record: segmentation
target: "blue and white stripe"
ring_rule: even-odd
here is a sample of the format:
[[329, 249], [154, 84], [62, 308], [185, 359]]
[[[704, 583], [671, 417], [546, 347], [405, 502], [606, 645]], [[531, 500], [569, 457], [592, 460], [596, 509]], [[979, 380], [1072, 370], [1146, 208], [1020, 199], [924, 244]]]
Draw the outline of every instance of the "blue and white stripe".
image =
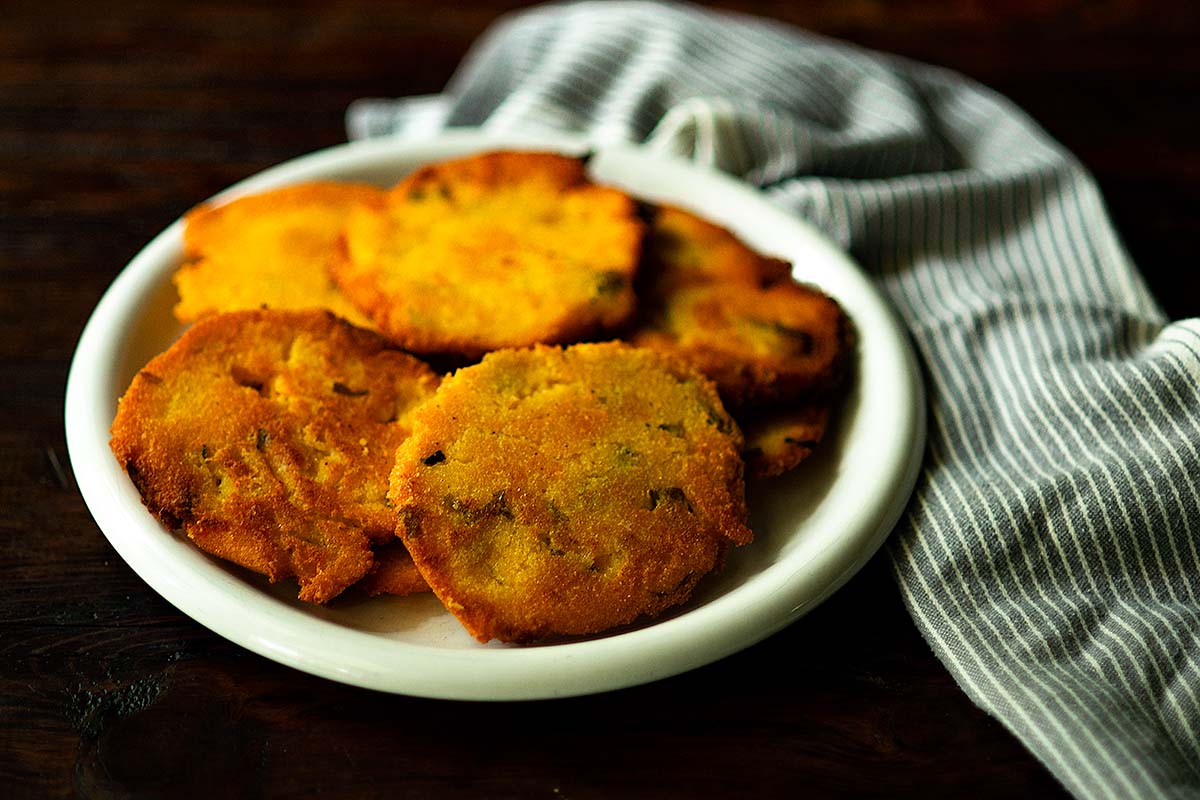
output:
[[654, 3], [597, 2], [544, 7], [503, 19], [473, 50], [443, 96], [412, 101], [361, 101], [347, 117], [353, 137], [403, 133], [441, 125], [480, 126], [502, 132], [569, 131], [599, 142], [631, 140], [717, 166], [754, 184], [838, 241], [873, 275], [904, 318], [926, 369], [931, 412], [928, 454], [913, 500], [889, 547], [902, 595], [921, 631], [970, 697], [1003, 722], [1079, 797], [1180, 797], [1200, 795], [1200, 419], [1200, 319], [1168, 324], [1118, 241], [1093, 180], [1071, 156], [1002, 97], [946, 71], [840, 44], [765, 21]]

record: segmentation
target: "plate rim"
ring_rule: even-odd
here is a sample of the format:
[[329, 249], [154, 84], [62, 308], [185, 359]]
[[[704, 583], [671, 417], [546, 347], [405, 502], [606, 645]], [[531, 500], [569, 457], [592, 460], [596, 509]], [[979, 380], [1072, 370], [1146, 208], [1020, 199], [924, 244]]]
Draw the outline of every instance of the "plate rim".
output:
[[[660, 162], [668, 169], [682, 170], [752, 203], [774, 225], [789, 227], [839, 267], [839, 278], [854, 287], [857, 312], [871, 311], [874, 347], [890, 351], [894, 390], [910, 399], [890, 421], [897, 435], [887, 453], [888, 492], [877, 491], [853, 535], [839, 537], [812, 559], [787, 570], [772, 564], [772, 584], [742, 593], [753, 581], [679, 616], [631, 630], [580, 641], [527, 648], [444, 649], [392, 640], [312, 617], [271, 597], [264, 607], [244, 605], [248, 596], [262, 593], [235, 578], [196, 599], [196, 577], [156, 569], [170, 546], [141, 547], [136, 535], [148, 518], [162, 534], [108, 449], [108, 419], [97, 434], [94, 389], [121, 342], [104, 335], [127, 316], [129, 303], [158, 286], [171, 271], [163, 263], [181, 239], [182, 222], [179, 218], [152, 239], [122, 268], [95, 306], [81, 334], [68, 373], [64, 409], [67, 447], [78, 487], [95, 522], [119, 555], [149, 586], [181, 612], [226, 639], [279, 663], [339, 682], [392, 693], [459, 700], [528, 700], [591, 694], [659, 680], [726, 657], [786, 627], [835, 592], [878, 551], [904, 511], [920, 470], [926, 434], [925, 392], [915, 352], [895, 312], [861, 268], [812, 225], [773, 203], [752, 187], [716, 170], [632, 144], [592, 145], [580, 137], [498, 135], [478, 129], [453, 129], [423, 140], [375, 139], [336, 145], [283, 162], [233, 184], [209, 200], [221, 200], [270, 186], [318, 177], [332, 168], [342, 172], [386, 159], [427, 161], [472, 151], [503, 148], [540, 149]], [[740, 593], [750, 595], [753, 626], [731, 618]], [[269, 623], [259, 627], [230, 620]], [[313, 625], [319, 646], [314, 653]]]

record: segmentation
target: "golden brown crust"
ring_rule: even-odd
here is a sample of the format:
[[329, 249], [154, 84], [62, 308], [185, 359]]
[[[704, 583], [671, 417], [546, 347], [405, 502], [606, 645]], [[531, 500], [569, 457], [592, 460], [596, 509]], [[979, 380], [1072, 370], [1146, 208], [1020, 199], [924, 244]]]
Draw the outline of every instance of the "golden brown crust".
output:
[[173, 277], [180, 299], [173, 312], [181, 322], [192, 322], [209, 313], [264, 308], [292, 309], [325, 308], [365, 328], [370, 321], [341, 294], [329, 273], [329, 261], [350, 209], [361, 204], [380, 204], [384, 193], [379, 189], [362, 183], [309, 182], [261, 192], [216, 205], [203, 204], [186, 214], [184, 232], [185, 262]]
[[386, 206], [359, 207], [349, 218], [343, 246], [331, 271], [345, 294], [372, 318], [379, 330], [414, 353], [458, 353], [474, 358], [494, 349], [544, 342], [569, 342], [625, 324], [634, 311], [633, 285], [642, 232], [633, 201], [624, 193], [588, 182], [581, 160], [545, 153], [494, 152], [423, 167], [390, 190]]
[[716, 281], [763, 285], [787, 278], [791, 273], [791, 265], [785, 261], [764, 255], [749, 247], [728, 230], [680, 207], [661, 205], [650, 209], [652, 221], [647, 231], [645, 249], [649, 267], [650, 292], [659, 292], [696, 283]]
[[678, 361], [618, 342], [499, 351], [446, 379], [432, 400], [413, 414], [414, 433], [398, 450], [389, 493], [399, 516], [398, 532], [435, 593], [477, 639], [526, 642], [552, 636], [595, 632], [658, 613], [687, 599], [699, 579], [720, 564], [730, 543], [744, 544], [753, 537], [746, 524], [740, 432], [723, 408], [711, 382]]
[[810, 456], [824, 436], [829, 423], [830, 404], [823, 400], [815, 400], [793, 406], [766, 410], [758, 409], [748, 410], [738, 418], [745, 435], [744, 457], [749, 474], [755, 477], [772, 477], [793, 469]]
[[399, 539], [394, 539], [374, 549], [374, 563], [370, 570], [355, 586], [373, 597], [384, 594], [402, 596], [429, 591], [429, 587], [417, 568], [406, 548]]
[[395, 522], [386, 497], [388, 472], [397, 446], [409, 434], [409, 411], [432, 394], [439, 379], [423, 362], [390, 347], [379, 337], [323, 311], [245, 311], [206, 317], [140, 371], [119, 403], [111, 440], [112, 451], [136, 484], [148, 509], [170, 528], [181, 527], [203, 550], [279, 580], [293, 575], [300, 580], [300, 599], [324, 603], [366, 574], [372, 564], [371, 543], [391, 540]]

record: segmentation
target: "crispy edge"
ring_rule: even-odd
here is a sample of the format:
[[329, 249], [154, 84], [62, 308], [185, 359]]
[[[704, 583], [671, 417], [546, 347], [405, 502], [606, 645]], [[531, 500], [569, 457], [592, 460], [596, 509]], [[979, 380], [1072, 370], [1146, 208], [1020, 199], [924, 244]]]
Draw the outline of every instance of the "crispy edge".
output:
[[818, 400], [782, 408], [770, 409], [751, 409], [739, 417], [746, 439], [743, 454], [749, 474], [757, 478], [773, 477], [794, 469], [811, 455], [821, 443], [829, 426], [831, 411], [831, 402]]
[[397, 538], [379, 546], [374, 551], [374, 562], [370, 571], [355, 585], [372, 597], [386, 594], [397, 596], [403, 596], [430, 591], [430, 587], [421, 574], [403, 542]]

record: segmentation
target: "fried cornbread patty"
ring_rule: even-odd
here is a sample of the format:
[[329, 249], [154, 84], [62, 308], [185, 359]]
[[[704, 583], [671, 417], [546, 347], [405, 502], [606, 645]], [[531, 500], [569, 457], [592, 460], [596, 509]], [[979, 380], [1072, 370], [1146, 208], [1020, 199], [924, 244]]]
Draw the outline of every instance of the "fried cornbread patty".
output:
[[699, 579], [721, 564], [729, 543], [745, 544], [753, 537], [746, 523], [740, 432], [723, 408], [712, 383], [678, 360], [616, 342], [498, 351], [446, 379], [431, 401], [413, 413], [413, 435], [398, 448], [389, 494], [399, 518], [398, 532], [433, 591], [476, 639], [528, 642], [552, 636], [597, 632], [660, 612], [687, 599]]
[[759, 254], [726, 231], [683, 210], [669, 207], [657, 211], [649, 234], [642, 281], [646, 288], [638, 323], [628, 337], [635, 344], [674, 353], [714, 380], [730, 408], [784, 402], [833, 389], [840, 382], [852, 339], [849, 322], [837, 302], [813, 287], [792, 280], [785, 262]]
[[494, 152], [423, 167], [390, 190], [386, 205], [358, 207], [349, 217], [342, 252], [331, 269], [343, 292], [372, 319], [379, 330], [411, 351], [423, 353], [460, 353], [474, 358], [494, 349], [542, 343], [564, 343], [614, 328], [629, 319], [635, 307], [633, 288], [643, 226], [635, 214], [635, 203], [624, 193], [589, 182], [581, 160], [548, 153]]
[[788, 280], [764, 288], [731, 283], [711, 283], [672, 291], [656, 320], [632, 334], [633, 343], [678, 354], [716, 382], [725, 401], [735, 408], [746, 405], [779, 402], [800, 397], [805, 392], [827, 392], [839, 382], [849, 346], [849, 325], [838, 303], [816, 289]]
[[362, 327], [370, 326], [369, 319], [342, 295], [329, 273], [329, 261], [350, 209], [361, 204], [381, 204], [384, 192], [365, 183], [311, 182], [266, 191], [215, 205], [202, 205], [185, 215], [184, 242], [185, 262], [173, 277], [180, 299], [173, 312], [181, 322], [191, 322], [208, 313], [263, 308], [295, 309], [326, 308]]
[[205, 317], [138, 373], [120, 402], [112, 428], [111, 449], [137, 486], [148, 509], [170, 528], [181, 528], [203, 550], [278, 580], [293, 576], [300, 581], [299, 599], [324, 603], [364, 576], [373, 565], [371, 545], [392, 540], [395, 522], [386, 497], [388, 476], [396, 448], [410, 434], [409, 412], [434, 392], [439, 379], [424, 363], [387, 345], [381, 338], [322, 311], [244, 311]]

